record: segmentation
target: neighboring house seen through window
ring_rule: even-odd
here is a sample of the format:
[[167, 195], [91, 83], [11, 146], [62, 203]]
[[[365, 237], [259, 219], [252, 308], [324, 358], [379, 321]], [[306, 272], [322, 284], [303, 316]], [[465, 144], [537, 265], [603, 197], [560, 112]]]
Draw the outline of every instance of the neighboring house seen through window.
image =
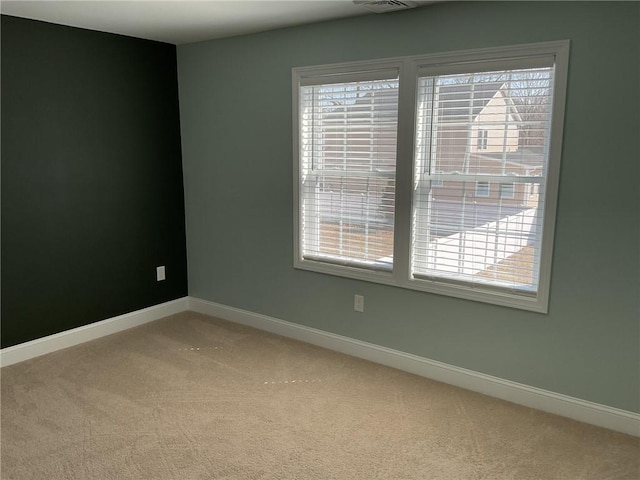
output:
[[547, 310], [566, 74], [568, 41], [532, 45], [294, 69], [295, 267], [320, 272], [542, 312]]

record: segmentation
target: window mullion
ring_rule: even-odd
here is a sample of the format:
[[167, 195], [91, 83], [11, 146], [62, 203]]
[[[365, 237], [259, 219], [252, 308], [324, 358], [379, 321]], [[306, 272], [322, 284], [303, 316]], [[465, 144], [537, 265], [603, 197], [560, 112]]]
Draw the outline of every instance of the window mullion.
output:
[[400, 69], [400, 74], [398, 108], [398, 124], [395, 201], [394, 252], [394, 277], [398, 284], [406, 284], [409, 280], [409, 271], [411, 234], [413, 175], [413, 163], [415, 139], [416, 80], [416, 67], [414, 63], [409, 61], [404, 61]]

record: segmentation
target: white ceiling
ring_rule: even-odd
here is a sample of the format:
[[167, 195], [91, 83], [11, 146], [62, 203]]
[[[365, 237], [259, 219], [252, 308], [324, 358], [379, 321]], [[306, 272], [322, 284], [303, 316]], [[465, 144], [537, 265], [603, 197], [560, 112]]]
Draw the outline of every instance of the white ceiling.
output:
[[73, 1], [41, 0], [4, 1], [0, 2], [0, 11], [4, 14], [31, 19], [177, 44], [181, 44], [250, 33], [338, 18], [370, 14], [369, 10], [348, 0], [135, 0], [77, 0]]

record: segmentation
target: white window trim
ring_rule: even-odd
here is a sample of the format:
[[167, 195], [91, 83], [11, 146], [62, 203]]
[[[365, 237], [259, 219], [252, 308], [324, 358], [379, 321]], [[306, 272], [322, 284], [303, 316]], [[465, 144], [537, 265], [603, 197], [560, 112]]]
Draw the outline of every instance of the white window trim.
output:
[[[482, 302], [543, 313], [548, 313], [549, 303], [552, 253], [555, 227], [569, 55], [569, 40], [394, 58], [310, 67], [293, 68], [292, 72], [293, 156], [294, 225], [294, 268]], [[543, 63], [552, 56], [555, 64], [554, 91], [550, 129], [549, 157], [544, 198], [544, 222], [540, 248], [538, 289], [536, 295], [528, 296], [516, 290], [497, 289], [488, 285], [479, 285], [410, 278], [410, 235], [412, 208], [412, 186], [415, 126], [416, 79], [418, 71], [426, 70], [432, 73], [470, 73], [480, 65], [484, 68], [521, 68]], [[394, 264], [392, 272], [368, 270], [349, 266], [339, 266], [302, 259], [300, 246], [301, 220], [299, 148], [299, 86], [319, 78], [327, 79], [332, 75], [358, 74], [373, 70], [379, 71], [386, 68], [399, 69], [400, 75], [397, 151], [394, 247]]]

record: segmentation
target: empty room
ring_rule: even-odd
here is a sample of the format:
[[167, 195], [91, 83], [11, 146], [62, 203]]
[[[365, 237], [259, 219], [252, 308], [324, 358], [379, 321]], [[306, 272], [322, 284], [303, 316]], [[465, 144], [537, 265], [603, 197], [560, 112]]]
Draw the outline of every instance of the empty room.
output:
[[640, 2], [630, 1], [221, 1], [1, 1], [1, 224], [0, 479], [228, 479], [637, 480], [640, 476]]

